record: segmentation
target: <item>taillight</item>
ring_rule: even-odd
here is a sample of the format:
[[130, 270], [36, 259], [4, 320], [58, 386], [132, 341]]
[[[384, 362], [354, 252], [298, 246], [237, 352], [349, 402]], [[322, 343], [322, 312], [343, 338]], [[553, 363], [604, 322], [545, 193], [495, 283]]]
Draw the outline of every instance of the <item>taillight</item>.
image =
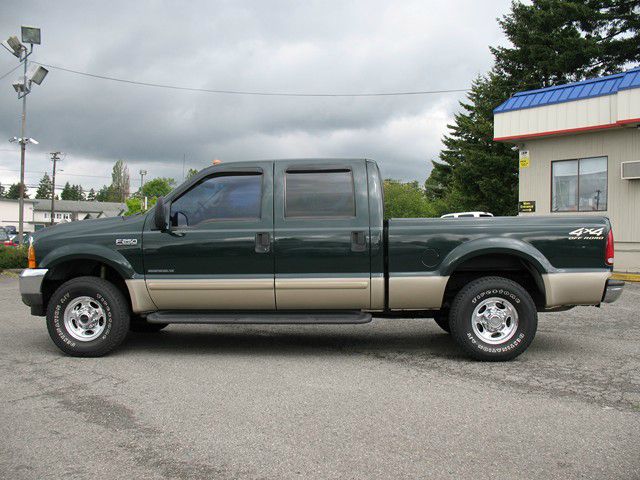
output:
[[32, 243], [31, 243], [28, 248], [28, 268], [33, 269], [37, 268], [36, 258], [35, 253], [35, 249]]
[[614, 241], [613, 232], [610, 228], [607, 238], [605, 252], [605, 264], [613, 266], [614, 262]]

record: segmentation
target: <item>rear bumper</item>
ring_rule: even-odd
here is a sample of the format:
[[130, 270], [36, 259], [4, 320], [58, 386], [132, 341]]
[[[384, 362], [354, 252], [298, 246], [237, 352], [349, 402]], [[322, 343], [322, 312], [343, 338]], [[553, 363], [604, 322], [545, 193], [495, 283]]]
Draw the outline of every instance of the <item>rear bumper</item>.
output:
[[605, 288], [602, 300], [603, 303], [610, 303], [614, 302], [621, 296], [624, 286], [625, 282], [618, 280], [608, 279]]
[[42, 310], [43, 302], [43, 295], [41, 289], [43, 280], [48, 270], [46, 269], [26, 269], [20, 274], [19, 281], [19, 288], [22, 300], [24, 304], [31, 307], [33, 312]]

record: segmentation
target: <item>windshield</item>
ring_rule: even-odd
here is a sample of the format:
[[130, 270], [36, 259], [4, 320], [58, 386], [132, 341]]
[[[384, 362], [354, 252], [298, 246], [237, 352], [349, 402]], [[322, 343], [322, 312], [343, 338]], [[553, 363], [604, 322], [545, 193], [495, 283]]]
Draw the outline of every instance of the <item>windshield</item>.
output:
[[0, 241], [4, 241], [9, 240], [9, 236], [8, 235], [4, 229], [0, 229]]

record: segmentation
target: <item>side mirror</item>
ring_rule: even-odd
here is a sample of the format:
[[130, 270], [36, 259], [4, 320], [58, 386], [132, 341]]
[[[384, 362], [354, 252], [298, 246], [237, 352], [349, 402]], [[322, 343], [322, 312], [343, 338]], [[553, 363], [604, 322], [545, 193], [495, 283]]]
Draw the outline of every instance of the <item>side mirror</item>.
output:
[[157, 200], [155, 207], [154, 216], [154, 221], [155, 229], [162, 231], [166, 231], [168, 228], [168, 223], [167, 219], [168, 217], [167, 213], [168, 207], [165, 203], [164, 199], [161, 195]]

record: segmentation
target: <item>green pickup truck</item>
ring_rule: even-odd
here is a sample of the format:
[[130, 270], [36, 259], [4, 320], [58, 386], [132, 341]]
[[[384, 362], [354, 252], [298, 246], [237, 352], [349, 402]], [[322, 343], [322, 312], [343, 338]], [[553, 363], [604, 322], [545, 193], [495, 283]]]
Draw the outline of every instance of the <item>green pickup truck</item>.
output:
[[21, 296], [33, 315], [46, 316], [48, 331], [55, 344], [68, 355], [100, 357], [122, 343], [129, 330], [153, 333], [172, 323], [348, 324], [369, 322], [373, 316], [390, 318], [415, 317], [434, 318], [438, 325], [451, 334], [463, 351], [475, 359], [495, 361], [514, 359], [530, 345], [537, 330], [537, 312], [562, 311], [577, 305], [598, 305], [618, 299], [624, 283], [610, 279], [613, 262], [613, 237], [609, 220], [600, 216], [555, 216], [440, 219], [384, 219], [382, 178], [375, 162], [363, 159], [305, 159], [226, 163], [207, 168], [158, 201], [155, 208], [141, 215], [67, 223], [35, 233], [29, 249], [29, 266], [20, 277]]

